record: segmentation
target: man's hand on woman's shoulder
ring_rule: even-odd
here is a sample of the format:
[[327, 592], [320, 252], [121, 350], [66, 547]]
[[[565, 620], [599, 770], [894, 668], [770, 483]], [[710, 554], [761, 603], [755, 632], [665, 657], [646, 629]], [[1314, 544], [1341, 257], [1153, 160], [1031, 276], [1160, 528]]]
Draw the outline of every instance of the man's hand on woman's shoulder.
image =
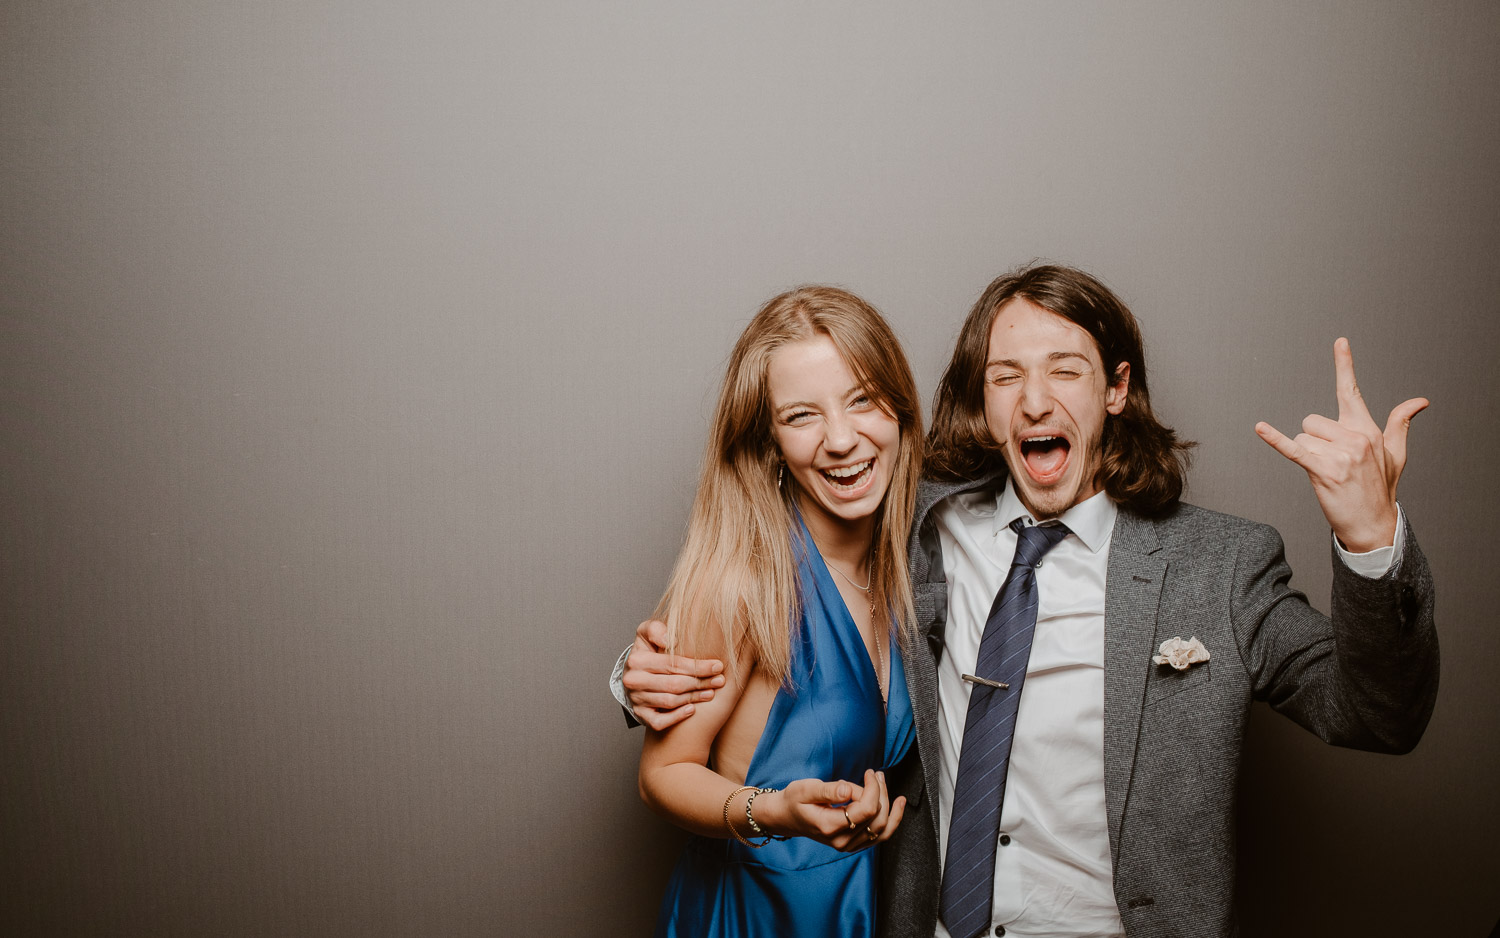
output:
[[724, 686], [723, 663], [716, 659], [696, 659], [666, 653], [667, 629], [664, 622], [649, 620], [639, 625], [623, 674], [623, 682], [631, 708], [638, 719], [653, 730], [661, 731], [692, 715], [695, 703], [712, 700], [716, 688]]

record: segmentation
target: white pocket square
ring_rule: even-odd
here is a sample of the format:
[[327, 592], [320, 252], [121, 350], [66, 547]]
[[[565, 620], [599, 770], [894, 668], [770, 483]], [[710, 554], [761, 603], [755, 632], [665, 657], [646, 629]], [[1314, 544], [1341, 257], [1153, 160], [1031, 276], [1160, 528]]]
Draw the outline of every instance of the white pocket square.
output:
[[1204, 645], [1194, 636], [1185, 642], [1180, 636], [1165, 640], [1159, 647], [1159, 653], [1151, 659], [1158, 665], [1168, 665], [1178, 670], [1184, 670], [1195, 664], [1208, 661], [1211, 655]]

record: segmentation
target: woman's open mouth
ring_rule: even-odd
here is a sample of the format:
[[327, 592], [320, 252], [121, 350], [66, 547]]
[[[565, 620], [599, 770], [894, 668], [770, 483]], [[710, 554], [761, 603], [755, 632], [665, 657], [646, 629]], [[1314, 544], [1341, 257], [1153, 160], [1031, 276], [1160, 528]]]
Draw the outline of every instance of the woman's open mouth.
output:
[[871, 479], [874, 462], [873, 458], [848, 466], [819, 470], [825, 479], [834, 490], [843, 493], [851, 493], [857, 491]]

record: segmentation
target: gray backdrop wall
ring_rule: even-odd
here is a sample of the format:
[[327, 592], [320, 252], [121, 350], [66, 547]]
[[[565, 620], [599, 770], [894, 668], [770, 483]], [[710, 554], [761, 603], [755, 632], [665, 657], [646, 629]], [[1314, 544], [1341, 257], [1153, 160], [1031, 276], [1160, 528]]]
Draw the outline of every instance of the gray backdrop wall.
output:
[[644, 935], [679, 839], [637, 802], [633, 772], [638, 742], [602, 689], [608, 665], [657, 597], [682, 530], [713, 392], [731, 341], [761, 300], [807, 280], [844, 284], [874, 301], [896, 325], [930, 394], [967, 307], [996, 273], [1037, 256], [1078, 264], [1111, 282], [1144, 320], [1159, 409], [1199, 447], [1191, 500], [1279, 526], [1303, 588], [1327, 604], [1328, 535], [1305, 478], [1252, 435], [1258, 418], [1292, 431], [1307, 412], [1333, 410], [1331, 341], [1349, 335], [1366, 396], [1382, 414], [1405, 396], [1430, 395], [1401, 492], [1440, 582], [1443, 693], [1424, 743], [1403, 759], [1332, 750], [1268, 711], [1254, 722], [1242, 794], [1242, 899], [1252, 935], [1485, 935], [1500, 915], [1495, 486], [1500, 229], [1500, 8], [1490, 2], [1029, 3], [576, 3], [11, 0], [0, 8], [0, 415], [3, 638], [0, 663], [0, 929], [26, 935]]

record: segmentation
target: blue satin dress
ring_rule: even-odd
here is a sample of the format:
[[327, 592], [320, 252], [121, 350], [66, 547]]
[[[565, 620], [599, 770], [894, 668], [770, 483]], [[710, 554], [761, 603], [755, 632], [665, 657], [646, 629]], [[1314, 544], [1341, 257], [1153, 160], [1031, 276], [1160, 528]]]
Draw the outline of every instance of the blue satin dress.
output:
[[[800, 521], [794, 538], [804, 609], [792, 639], [791, 690], [780, 688], [749, 767], [746, 784], [780, 789], [796, 779], [848, 780], [861, 785], [865, 769], [885, 769], [901, 761], [915, 734], [901, 656], [892, 642], [888, 705], [884, 709], [869, 653], [822, 558]], [[875, 931], [876, 847], [846, 854], [810, 839], [796, 837], [752, 850], [736, 840], [694, 836], [673, 870], [654, 934], [675, 938], [870, 937]]]

